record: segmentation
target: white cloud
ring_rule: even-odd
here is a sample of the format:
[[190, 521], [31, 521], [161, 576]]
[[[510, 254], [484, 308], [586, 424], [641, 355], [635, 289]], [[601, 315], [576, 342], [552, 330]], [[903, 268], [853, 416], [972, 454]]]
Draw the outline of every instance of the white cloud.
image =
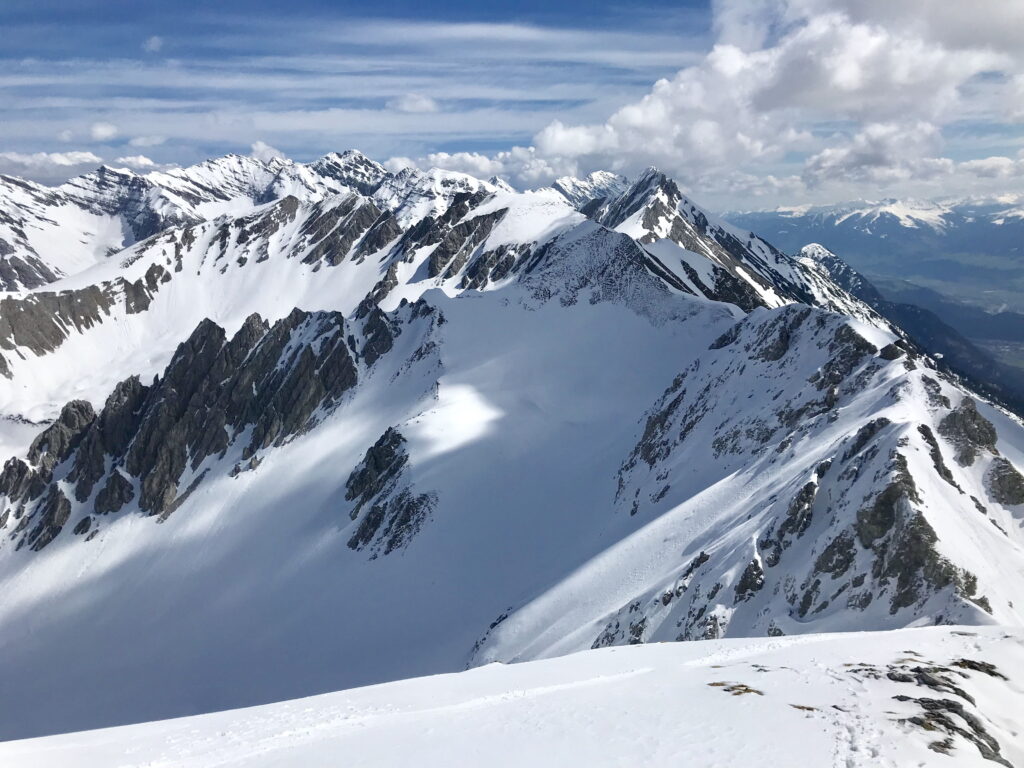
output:
[[274, 159], [286, 159], [286, 156], [279, 150], [262, 141], [256, 141], [251, 146], [251, 150], [250, 155], [255, 158], [264, 162], [268, 162]]
[[17, 163], [28, 166], [48, 167], [57, 166], [65, 167], [89, 163], [101, 163], [103, 159], [89, 151], [72, 151], [60, 153], [47, 153], [43, 152], [28, 154], [13, 152], [0, 152], [0, 158], [9, 163]]
[[138, 136], [133, 138], [129, 142], [129, 144], [134, 147], [149, 147], [161, 145], [166, 142], [166, 137], [162, 136]]
[[542, 156], [535, 147], [514, 147], [491, 156], [473, 152], [450, 153], [444, 152], [431, 153], [419, 158], [394, 157], [384, 162], [384, 166], [389, 170], [396, 171], [409, 166], [417, 167], [422, 169], [437, 168], [465, 173], [481, 178], [496, 176], [507, 179], [517, 186], [527, 188], [545, 184], [557, 177], [576, 174], [579, 170], [577, 164], [571, 160]]
[[57, 136], [58, 140], [64, 142], [68, 142], [72, 140], [75, 134], [69, 129], [65, 129], [58, 132]]
[[478, 153], [464, 152], [451, 153], [443, 152], [429, 154], [415, 163], [418, 167], [425, 168], [435, 167], [469, 174], [481, 178], [485, 178], [505, 172], [505, 167], [501, 160]]
[[0, 173], [30, 178], [46, 183], [63, 181], [71, 175], [93, 169], [102, 162], [102, 158], [89, 151], [49, 152], [32, 153], [0, 152]]
[[406, 168], [413, 167], [418, 167], [417, 162], [411, 158], [402, 156], [397, 156], [386, 159], [382, 164], [386, 170], [392, 173], [397, 173]]
[[[544, 154], [587, 159], [587, 163], [636, 167], [652, 163], [687, 177], [715, 168], [734, 169], [743, 163], [776, 161], [787, 152], [812, 146], [810, 131], [817, 122], [853, 121], [866, 124], [915, 119], [926, 121], [954, 114], [965, 82], [1005, 62], [999, 55], [986, 51], [952, 51], [880, 26], [855, 22], [839, 12], [802, 19], [773, 44], [752, 51], [727, 43], [717, 44], [700, 65], [681, 70], [672, 78], [658, 81], [645, 97], [618, 110], [603, 124], [567, 126], [556, 120], [536, 135], [535, 142]], [[729, 17], [721, 25], [726, 38], [758, 43], [760, 35], [747, 32], [750, 13], [770, 4], [757, 2], [747, 15], [733, 2], [720, 2], [715, 6]]]
[[145, 40], [142, 45], [143, 50], [149, 53], [157, 53], [162, 49], [164, 41], [162, 37], [154, 35]]
[[888, 0], [788, 0], [789, 14], [813, 14], [839, 10], [858, 22], [868, 21], [906, 30], [909, 34], [955, 49], [976, 48], [996, 50], [1020, 57], [1024, 55], [1021, 45], [1021, 35], [1024, 30], [1024, 4], [1013, 0], [972, 0], [968, 2], [953, 2], [949, 0], [902, 0], [895, 2]]
[[427, 113], [438, 112], [440, 108], [437, 102], [433, 99], [422, 94], [410, 93], [399, 96], [388, 101], [386, 105], [388, 109], [400, 112], [411, 113]]
[[533, 148], [518, 148], [491, 156], [457, 153], [419, 158], [416, 163], [503, 174], [521, 182], [575, 168], [585, 171], [601, 168], [630, 173], [652, 164], [676, 176], [700, 195], [758, 196], [772, 194], [799, 197], [836, 184], [886, 186], [928, 183], [941, 178], [1004, 177], [1010, 166], [994, 159], [959, 166], [945, 154], [943, 128], [960, 120], [994, 121], [1015, 108], [1024, 119], [1024, 48], [999, 25], [1008, 24], [1024, 35], [1024, 15], [989, 0], [981, 0], [1001, 22], [981, 21], [986, 31], [960, 29], [970, 20], [962, 4], [916, 0], [895, 4], [878, 0], [717, 0], [713, 1], [715, 43], [703, 60], [655, 83], [645, 96], [617, 109], [602, 123], [574, 123], [555, 119], [534, 135]]
[[1024, 158], [1016, 160], [1003, 156], [991, 156], [991, 157], [976, 159], [963, 162], [957, 166], [958, 170], [962, 171], [980, 178], [995, 179], [1004, 179], [1024, 176]]
[[874, 123], [867, 125], [850, 139], [836, 146], [828, 147], [806, 160], [802, 179], [811, 187], [832, 181], [882, 183], [926, 180], [951, 173], [954, 165], [951, 160], [935, 156], [942, 142], [938, 129], [929, 123], [918, 122], [911, 124]]
[[122, 166], [126, 166], [134, 168], [155, 168], [156, 164], [153, 160], [143, 155], [133, 155], [131, 156], [125, 156], [116, 158], [115, 163]]
[[118, 130], [117, 126], [108, 122], [94, 122], [90, 128], [90, 135], [94, 141], [105, 141], [114, 137], [118, 134]]
[[[2, 131], [9, 147], [36, 149], [39, 136], [52, 137], [71, 124], [77, 137], [93, 135], [83, 114], [119, 127], [98, 142], [122, 135], [140, 152], [165, 140], [176, 148], [207, 148], [259, 141], [285, 145], [305, 158], [354, 144], [397, 164], [436, 165], [483, 175], [501, 175], [518, 185], [547, 184], [556, 176], [604, 168], [629, 174], [657, 164], [709, 205], [735, 206], [741, 197], [815, 198], [840, 194], [901, 196], [904, 184], [932, 185], [938, 195], [1005, 183], [1016, 160], [991, 160], [1017, 151], [1024, 137], [1024, 85], [1024, 3], [1019, 0], [712, 0], [711, 42], [699, 17], [689, 37], [674, 28], [602, 30], [517, 25], [353, 19], [341, 25], [299, 21], [287, 33], [304, 41], [300, 56], [270, 44], [259, 53], [235, 59], [26, 61], [0, 74], [0, 88], [10, 88], [14, 100]], [[236, 32], [254, 51], [261, 36], [275, 35], [275, 19], [260, 19]], [[462, 142], [512, 148], [499, 152], [433, 152]], [[49, 113], [34, 113], [38, 93], [48, 93]], [[648, 87], [640, 86], [669, 67], [679, 70]], [[394, 39], [407, 42], [396, 58]]]

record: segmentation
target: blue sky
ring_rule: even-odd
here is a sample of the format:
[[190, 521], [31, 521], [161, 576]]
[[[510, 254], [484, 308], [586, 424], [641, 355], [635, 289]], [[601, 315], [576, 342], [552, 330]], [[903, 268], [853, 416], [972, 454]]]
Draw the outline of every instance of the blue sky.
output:
[[479, 173], [492, 170], [521, 185], [543, 183], [555, 175], [610, 167], [628, 174], [653, 163], [676, 175], [699, 196], [723, 208], [889, 194], [994, 193], [1018, 191], [1024, 172], [1022, 129], [1024, 18], [1005, 0], [980, 0], [991, 21], [964, 33], [964, 20], [938, 0], [906, 0], [896, 12], [879, 0], [721, 0], [663, 5], [579, 2], [442, 3], [250, 2], [5, 1], [0, 7], [0, 94], [6, 113], [0, 128], [0, 170], [52, 183], [103, 161], [144, 170], [230, 152], [280, 152], [300, 161], [353, 146], [382, 161], [438, 165]]
[[[7, 102], [14, 104], [19, 125], [3, 129], [4, 149], [23, 151], [47, 149], [39, 124], [83, 134], [94, 121], [118, 125], [119, 141], [129, 141], [131, 132], [159, 130], [159, 114], [217, 116], [230, 125], [244, 112], [261, 115], [249, 125], [168, 139], [152, 156], [185, 161], [218, 152], [246, 150], [254, 140], [268, 141], [300, 160], [354, 144], [375, 155], [405, 154], [441, 149], [487, 150], [526, 141], [553, 116], [601, 119], [622, 101], [640, 96], [657, 77], [668, 76], [700, 54], [709, 28], [707, 7], [680, 8], [666, 15], [647, 9], [585, 3], [518, 2], [499, 5], [463, 2], [436, 4], [401, 2], [372, 5], [374, 16], [367, 17], [367, 3], [329, 2], [172, 3], [92, 2], [29, 3], [16, 1], [0, 8], [0, 45], [7, 74], [0, 79]], [[437, 109], [427, 118], [409, 119], [400, 99], [412, 93], [432, 99]], [[288, 114], [312, 112], [307, 122], [288, 119]]]

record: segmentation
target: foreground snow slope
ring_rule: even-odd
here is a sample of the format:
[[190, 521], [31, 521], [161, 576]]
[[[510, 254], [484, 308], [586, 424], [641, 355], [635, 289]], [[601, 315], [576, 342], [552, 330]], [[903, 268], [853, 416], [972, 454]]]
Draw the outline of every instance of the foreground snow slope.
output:
[[623, 647], [590, 651], [555, 659], [416, 679], [215, 714], [0, 744], [0, 761], [9, 768], [92, 768], [179, 765], [201, 768], [217, 766], [489, 766], [745, 766], [758, 765], [835, 767], [972, 766], [1022, 765], [1024, 740], [1018, 715], [1023, 709], [1024, 636], [1020, 631], [991, 627], [910, 629], [891, 632]]

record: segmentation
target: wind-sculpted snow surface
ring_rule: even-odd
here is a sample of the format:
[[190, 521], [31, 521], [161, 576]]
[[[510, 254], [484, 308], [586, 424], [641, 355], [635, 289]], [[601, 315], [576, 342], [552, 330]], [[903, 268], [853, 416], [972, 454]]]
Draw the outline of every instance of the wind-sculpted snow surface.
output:
[[[942, 374], [919, 348], [812, 260], [798, 261], [708, 216], [653, 169], [628, 185], [608, 174], [528, 192], [446, 171], [388, 173], [355, 152], [303, 165], [227, 158], [162, 176], [133, 177], [180, 201], [186, 217], [65, 278], [0, 301], [0, 433], [15, 452], [0, 475], [0, 737], [21, 737], [240, 707], [497, 661], [527, 660], [597, 647], [664, 640], [784, 635], [948, 623], [1020, 625], [1024, 431], [1019, 423]], [[102, 215], [126, 216], [117, 187], [83, 177], [70, 187], [107, 190]]]
[[514, 666], [493, 665], [468, 672], [410, 680], [264, 706], [120, 728], [0, 744], [0, 761], [11, 768], [126, 768], [168, 764], [204, 768], [227, 765], [324, 767], [337, 765], [457, 767], [496, 766], [693, 766], [697, 768], [760, 765], [878, 768], [1021, 765], [1024, 755], [1016, 716], [1024, 706], [1019, 679], [1024, 659], [1021, 631], [996, 628], [926, 628], [883, 633], [861, 633], [604, 649]]

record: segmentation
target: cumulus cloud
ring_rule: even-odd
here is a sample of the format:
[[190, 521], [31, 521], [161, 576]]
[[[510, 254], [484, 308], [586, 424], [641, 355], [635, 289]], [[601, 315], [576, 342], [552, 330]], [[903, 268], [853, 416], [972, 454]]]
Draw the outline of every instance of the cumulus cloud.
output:
[[[962, 170], [961, 176], [1005, 177], [1009, 164], [991, 159], [960, 167], [944, 155], [943, 127], [967, 118], [992, 120], [1013, 110], [1024, 120], [1024, 54], [1019, 35], [1006, 35], [1003, 23], [1024, 34], [1024, 15], [1000, 0], [980, 0], [993, 15], [972, 28], [966, 4], [919, 0], [896, 3], [880, 0], [717, 0], [713, 1], [715, 44], [701, 61], [657, 82], [645, 96], [618, 109], [602, 123], [574, 124], [554, 120], [534, 135], [533, 146], [488, 156], [463, 153], [433, 157], [434, 164], [469, 171], [503, 174], [520, 182], [576, 168], [584, 172], [598, 168], [630, 173], [654, 164], [696, 189], [743, 195], [798, 194], [837, 183], [887, 185], [935, 180]], [[796, 163], [799, 156], [808, 158], [791, 173], [764, 172]]]
[[255, 158], [264, 162], [268, 162], [274, 159], [286, 159], [286, 156], [279, 150], [262, 141], [256, 141], [251, 146], [251, 150], [250, 155]]
[[[120, 97], [125, 86], [148, 95], [104, 106], [103, 123], [82, 127], [79, 114], [55, 116], [43, 129], [48, 138], [73, 124], [75, 137], [107, 142], [122, 133], [139, 152], [170, 137], [173, 144], [206, 147], [287, 136], [290, 150], [308, 156], [336, 147], [339, 140], [360, 144], [373, 153], [394, 153], [388, 168], [437, 166], [484, 176], [500, 175], [518, 186], [538, 186], [566, 174], [582, 175], [601, 167], [629, 175], [654, 164], [676, 178], [709, 206], [734, 206], [743, 198], [775, 196], [786, 203], [844, 195], [958, 194], [993, 188], [1015, 178], [1020, 159], [1013, 157], [1024, 133], [1024, 2], [1012, 0], [711, 0], [711, 39], [650, 30], [605, 32], [524, 25], [460, 24], [354, 20], [342, 29], [316, 29], [303, 56], [263, 58], [243, 71], [222, 61], [185, 61], [168, 67], [157, 57], [123, 66], [73, 61], [41, 67], [51, 84], [92, 93], [98, 83]], [[4, 126], [13, 146], [32, 147], [40, 124], [23, 108]], [[397, 32], [417, 41], [417, 69], [400, 72], [390, 47]], [[510, 135], [532, 137], [500, 152], [430, 152], [463, 141], [504, 143]], [[364, 42], [341, 57], [313, 45], [317, 40], [346, 45]], [[635, 85], [668, 66], [682, 69], [637, 92]], [[95, 102], [71, 92], [67, 109], [92, 110]], [[385, 108], [329, 104], [338, 94]], [[261, 141], [253, 145], [253, 155], [269, 159], [281, 154]], [[160, 88], [177, 107], [151, 103]], [[573, 62], [572, 68], [553, 69], [556, 61]]]
[[[729, 168], [743, 162], [771, 161], [813, 145], [811, 130], [817, 122], [853, 121], [867, 125], [911, 118], [931, 120], [950, 113], [960, 100], [960, 88], [971, 79], [1004, 63], [999, 54], [981, 50], [952, 51], [874, 24], [853, 22], [848, 15], [834, 12], [804, 18], [770, 46], [750, 51], [729, 43], [718, 43], [700, 65], [681, 70], [672, 78], [658, 81], [650, 92], [639, 101], [621, 108], [601, 125], [570, 126], [555, 121], [536, 135], [536, 145], [544, 154], [595, 159], [636, 166], [654, 163], [687, 176], [717, 167]], [[716, 4], [720, 11], [741, 17], [726, 24], [729, 38], [751, 43], [751, 35], [742, 33], [747, 18], [730, 1]]]
[[958, 170], [980, 178], [993, 179], [1005, 179], [1024, 176], [1024, 157], [1015, 160], [1004, 156], [993, 156], [985, 158], [976, 159], [963, 162], [958, 165]]
[[413, 167], [419, 167], [416, 161], [411, 158], [403, 156], [397, 156], [386, 159], [382, 164], [386, 170], [392, 173], [397, 173], [406, 168]]
[[127, 166], [132, 168], [147, 169], [155, 168], [157, 164], [149, 158], [143, 155], [133, 155], [129, 156], [124, 156], [116, 158], [115, 163], [120, 166]]
[[64, 142], [68, 142], [72, 140], [74, 136], [73, 132], [69, 129], [65, 129], [58, 132], [57, 136], [58, 140]]
[[938, 129], [929, 123], [918, 122], [911, 124], [869, 124], [848, 140], [836, 146], [827, 147], [807, 160], [803, 174], [804, 181], [811, 187], [831, 181], [884, 183], [924, 180], [951, 173], [954, 162], [934, 155], [942, 143]]
[[425, 95], [413, 93], [408, 93], [389, 100], [386, 104], [387, 108], [398, 112], [409, 113], [429, 113], [438, 112], [440, 108], [437, 102], [433, 99]]
[[419, 158], [394, 157], [384, 162], [384, 166], [393, 172], [410, 166], [422, 169], [437, 168], [464, 173], [481, 178], [496, 176], [507, 180], [521, 188], [535, 187], [547, 183], [560, 176], [573, 175], [579, 172], [579, 165], [571, 159], [544, 156], [536, 147], [514, 147], [509, 150], [496, 153], [492, 156], [474, 152], [461, 152], [453, 153], [441, 152], [431, 153]]
[[142, 45], [143, 50], [149, 53], [157, 53], [162, 49], [164, 41], [162, 37], [154, 35], [145, 40]]
[[922, 39], [936, 42], [947, 48], [960, 49], [970, 48], [995, 50], [1019, 57], [1024, 55], [1020, 45], [1021, 33], [1024, 28], [1024, 4], [1010, 0], [973, 0], [969, 2], [951, 2], [947, 0], [902, 0], [895, 2], [888, 0], [789, 0], [788, 4], [790, 15], [822, 13], [832, 11], [841, 11], [855, 21], [878, 23], [901, 28]]
[[98, 141], [105, 141], [113, 138], [118, 134], [118, 130], [117, 126], [108, 122], [94, 122], [90, 128], [90, 135], [93, 140]]

